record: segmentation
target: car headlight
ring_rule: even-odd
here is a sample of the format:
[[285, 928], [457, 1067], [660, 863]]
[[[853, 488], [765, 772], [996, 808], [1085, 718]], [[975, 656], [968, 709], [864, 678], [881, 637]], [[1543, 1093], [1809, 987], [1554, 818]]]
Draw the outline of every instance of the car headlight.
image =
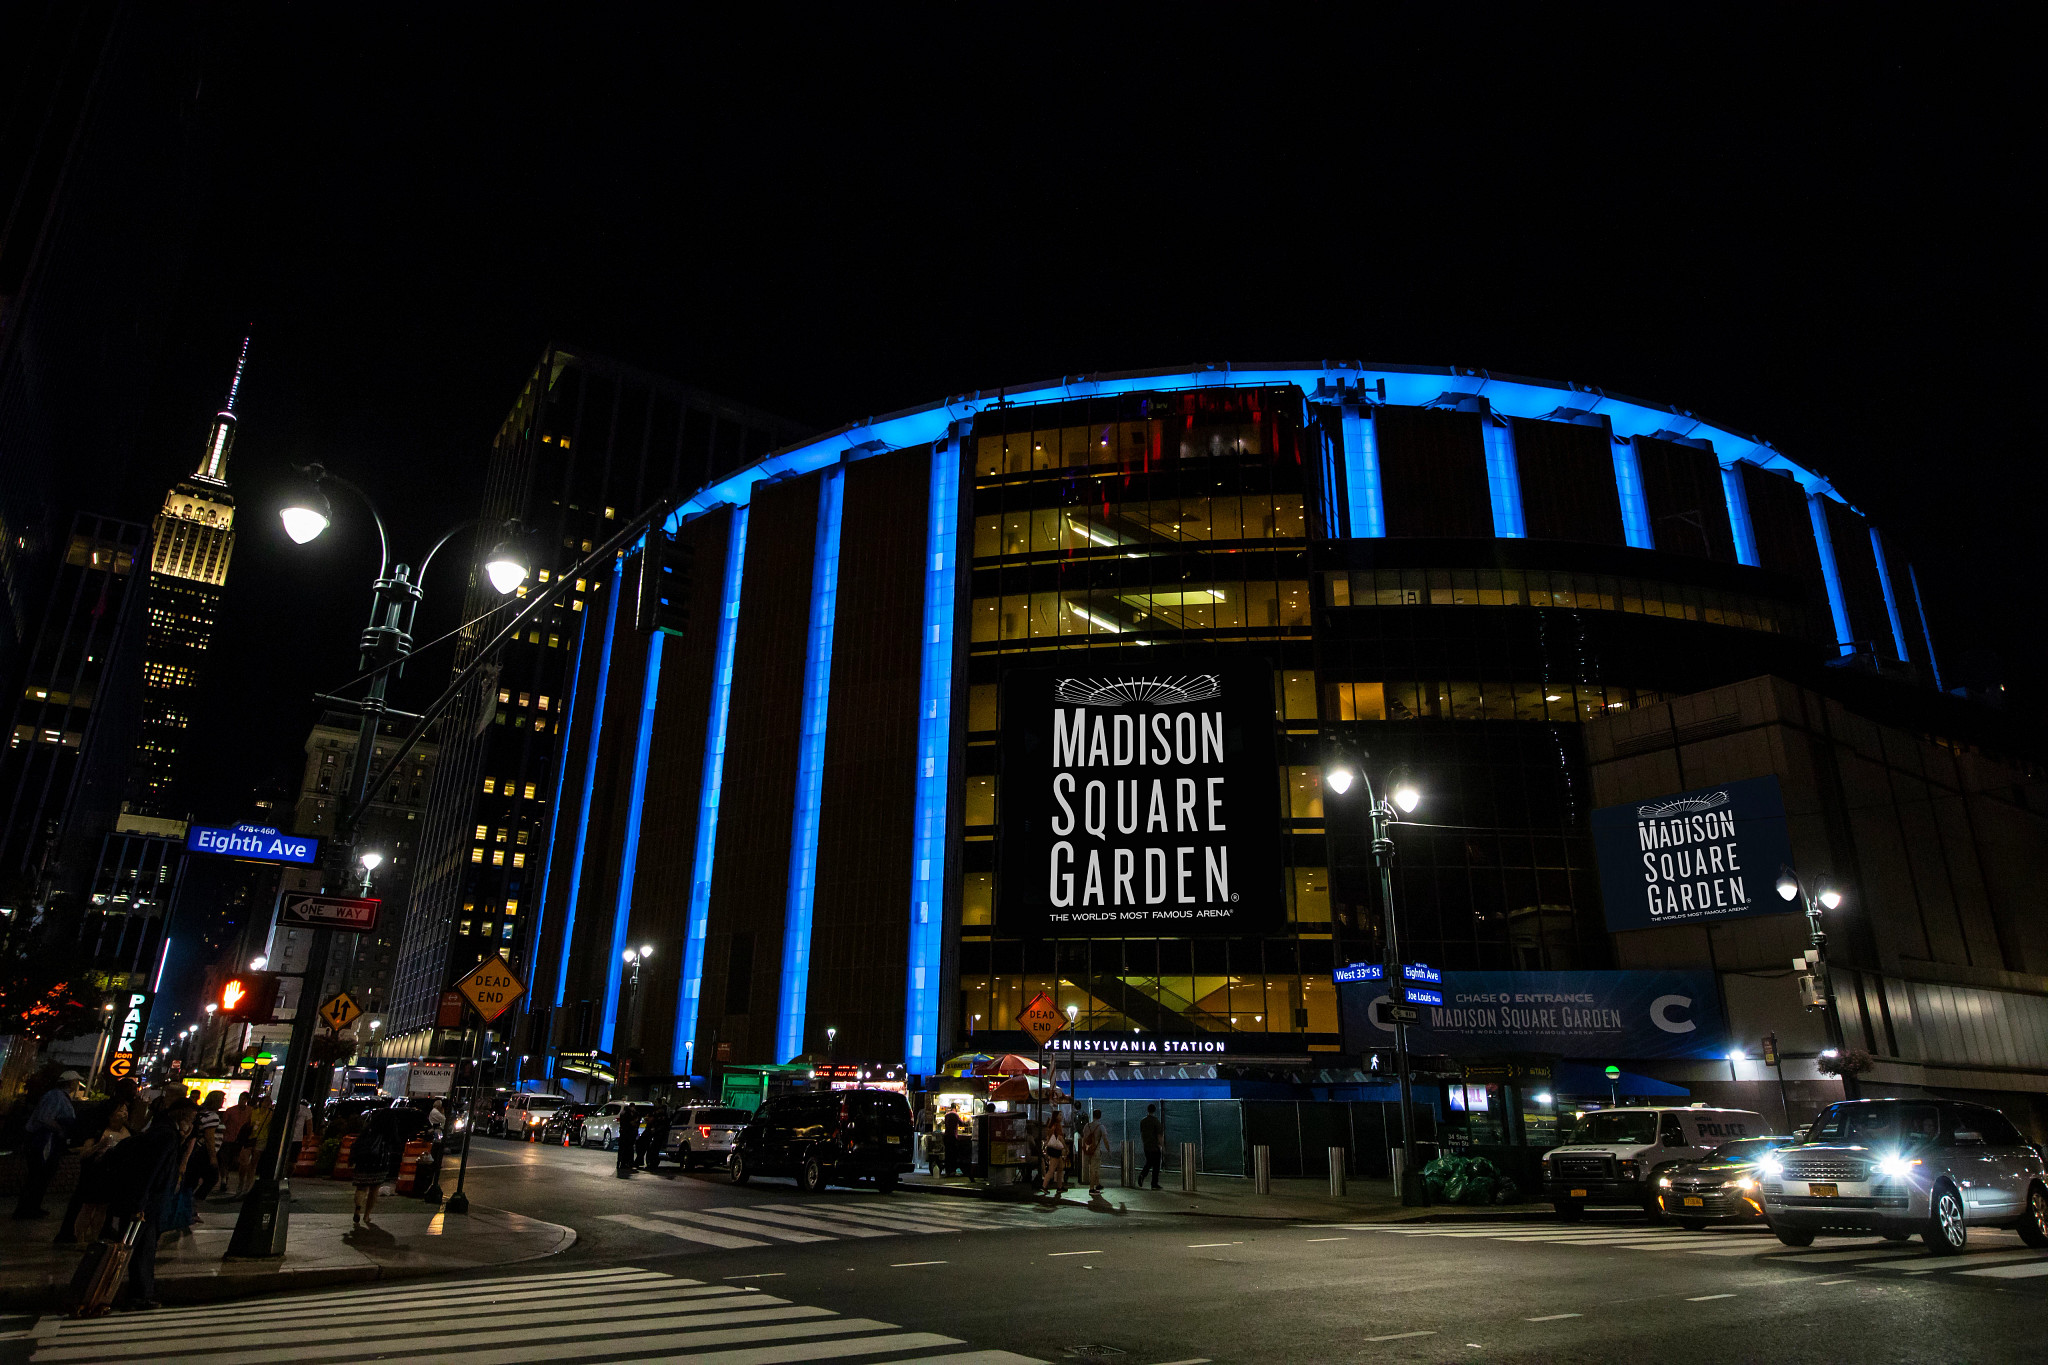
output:
[[1744, 1176], [1730, 1183], [1737, 1189], [1746, 1192], [1754, 1190], [1758, 1182], [1752, 1177]]
[[1783, 1163], [1774, 1156], [1766, 1156], [1760, 1160], [1759, 1167], [1765, 1176], [1772, 1178], [1782, 1177], [1784, 1173]]
[[1921, 1159], [1914, 1158], [1910, 1159], [1896, 1155], [1879, 1159], [1873, 1167], [1878, 1174], [1892, 1178], [1899, 1179], [1907, 1177], [1915, 1167], [1922, 1165]]
[[1658, 1185], [1662, 1188], [1669, 1189], [1672, 1183], [1668, 1176], [1658, 1178]]

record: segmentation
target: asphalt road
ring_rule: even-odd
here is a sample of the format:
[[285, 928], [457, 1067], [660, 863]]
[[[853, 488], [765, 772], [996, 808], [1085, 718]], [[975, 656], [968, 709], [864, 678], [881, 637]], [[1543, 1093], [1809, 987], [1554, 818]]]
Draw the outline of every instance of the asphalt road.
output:
[[133, 1359], [211, 1365], [429, 1359], [455, 1365], [518, 1365], [539, 1360], [693, 1360], [709, 1365], [776, 1365], [796, 1361], [1001, 1365], [1094, 1358], [1152, 1365], [1240, 1362], [1401, 1361], [1828, 1362], [2037, 1361], [2048, 1334], [2048, 1258], [2007, 1233], [1974, 1230], [1968, 1255], [1933, 1259], [1917, 1244], [1834, 1238], [1794, 1251], [1758, 1229], [1690, 1233], [1631, 1220], [1314, 1224], [1120, 1211], [1115, 1198], [1014, 1204], [919, 1192], [836, 1189], [803, 1197], [784, 1179], [733, 1187], [720, 1175], [642, 1174], [621, 1182], [607, 1154], [481, 1139], [473, 1147], [468, 1189], [475, 1201], [575, 1226], [580, 1242], [568, 1252], [507, 1270], [72, 1324], [32, 1346], [35, 1365]]

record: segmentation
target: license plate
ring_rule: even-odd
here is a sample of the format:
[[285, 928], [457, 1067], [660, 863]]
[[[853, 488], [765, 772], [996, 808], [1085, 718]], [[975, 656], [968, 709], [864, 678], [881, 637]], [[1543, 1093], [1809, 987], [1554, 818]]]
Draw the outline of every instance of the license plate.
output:
[[1809, 1183], [1809, 1195], [1815, 1197], [1838, 1197], [1838, 1186], [1834, 1183]]
[[1569, 1197], [1574, 1198], [1582, 1198], [1587, 1197], [1588, 1193], [1587, 1189], [1571, 1189], [1569, 1192]]
[[900, 1145], [902, 1141], [901, 1136], [889, 1135], [884, 1140], [889, 1144]]
[[1697, 1196], [1688, 1196], [1683, 1198], [1683, 1205], [1687, 1207], [1704, 1207], [1704, 1198]]

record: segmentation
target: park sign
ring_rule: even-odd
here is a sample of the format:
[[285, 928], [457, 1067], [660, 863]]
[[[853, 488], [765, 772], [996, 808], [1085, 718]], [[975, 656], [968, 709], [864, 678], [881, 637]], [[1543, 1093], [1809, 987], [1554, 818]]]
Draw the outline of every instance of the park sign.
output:
[[186, 845], [187, 851], [228, 855], [252, 860], [312, 864], [317, 861], [319, 841], [310, 837], [284, 834], [273, 827], [242, 824], [232, 827], [209, 827], [193, 825], [188, 827]]
[[1591, 819], [1608, 929], [1615, 932], [1676, 924], [1695, 924], [1799, 909], [1781, 899], [1773, 889], [1782, 869], [1793, 865], [1783, 797], [1776, 777], [1766, 775], [1594, 810]]
[[1004, 931], [1024, 938], [1233, 934], [1278, 931], [1286, 926], [1278, 830], [1274, 687], [1271, 667], [1231, 662], [1209, 672], [1123, 671], [1083, 674], [1041, 669], [1012, 669], [1002, 677], [1002, 815], [999, 835], [997, 921]]

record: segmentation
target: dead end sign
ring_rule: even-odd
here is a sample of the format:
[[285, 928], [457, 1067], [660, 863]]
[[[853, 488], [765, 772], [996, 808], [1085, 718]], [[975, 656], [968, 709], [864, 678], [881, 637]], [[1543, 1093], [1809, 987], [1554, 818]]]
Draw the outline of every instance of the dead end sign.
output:
[[525, 987], [500, 953], [455, 984], [455, 988], [476, 1010], [486, 1023], [494, 1022], [525, 993]]

